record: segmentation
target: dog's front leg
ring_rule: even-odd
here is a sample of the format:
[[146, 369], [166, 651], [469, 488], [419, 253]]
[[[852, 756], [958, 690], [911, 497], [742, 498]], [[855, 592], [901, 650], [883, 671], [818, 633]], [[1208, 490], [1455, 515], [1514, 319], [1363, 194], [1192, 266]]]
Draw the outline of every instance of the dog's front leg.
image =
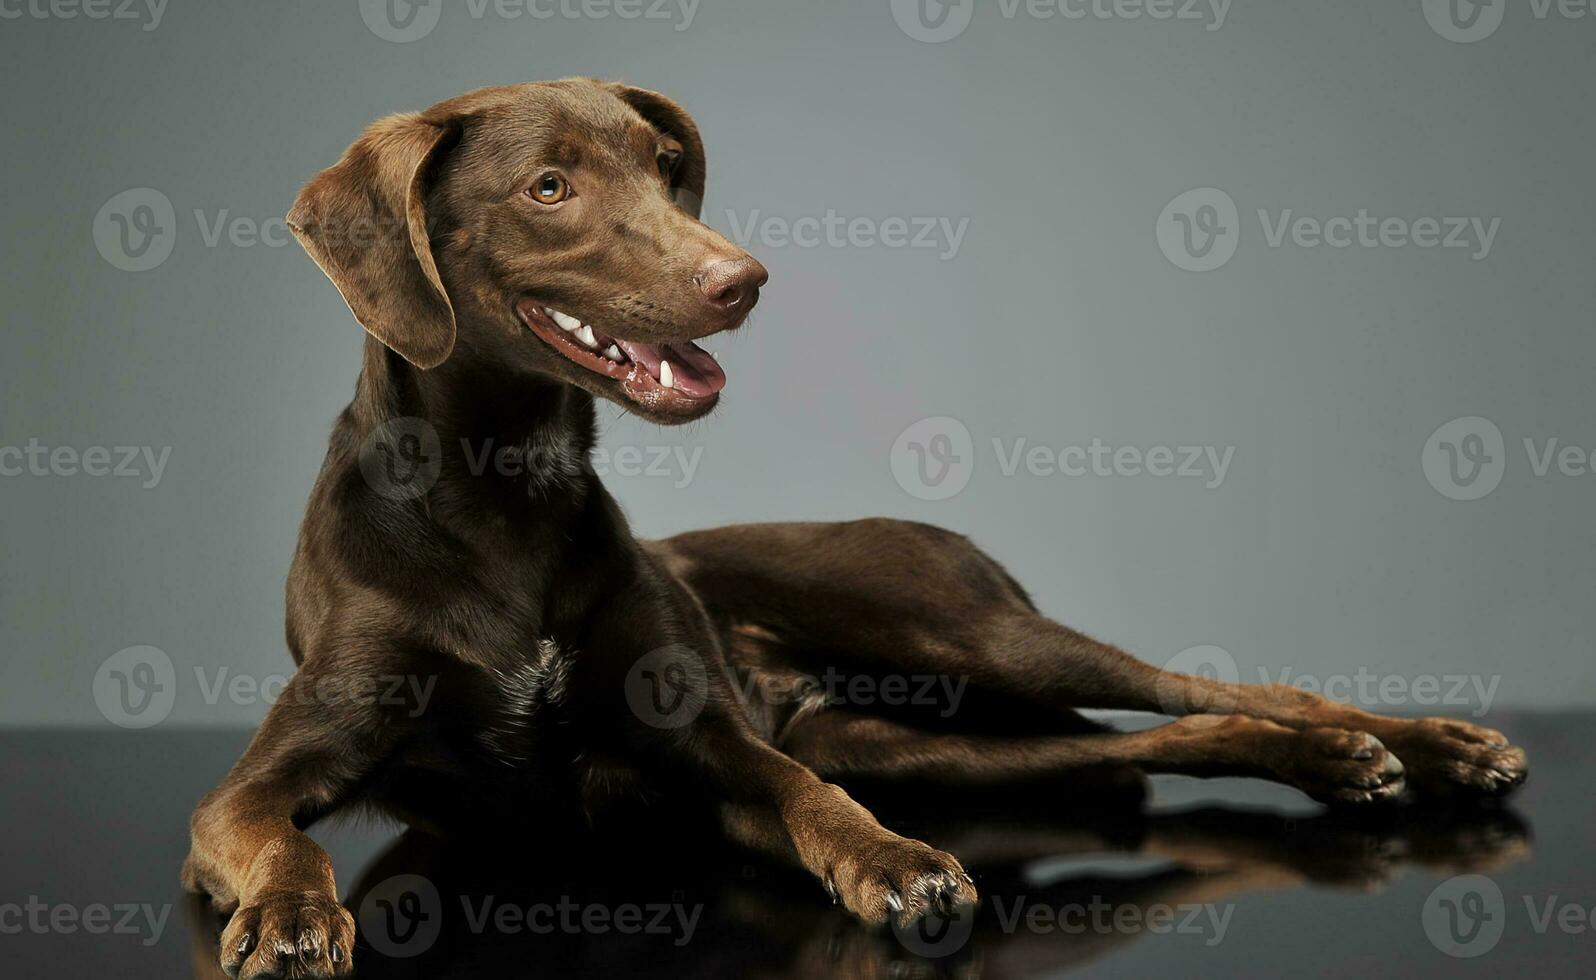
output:
[[340, 905], [330, 858], [301, 828], [339, 803], [390, 749], [402, 723], [348, 682], [328, 683], [303, 670], [292, 679], [244, 753], [221, 784], [201, 801], [191, 820], [192, 849], [182, 871], [185, 888], [210, 894], [219, 908], [233, 910], [221, 939], [221, 965], [230, 977], [302, 976], [319, 977], [347, 976], [351, 971], [355, 928], [351, 915]]
[[763, 742], [728, 712], [706, 709], [689, 726], [695, 730], [689, 739], [676, 743], [675, 764], [686, 766], [720, 796], [722, 823], [736, 841], [799, 864], [820, 880], [833, 899], [867, 922], [906, 924], [929, 912], [950, 913], [955, 907], [976, 902], [974, 883], [955, 857], [888, 830], [838, 786], [824, 782], [810, 770]]
[[[629, 610], [616, 610], [594, 636], [591, 649], [606, 651], [603, 685], [616, 696], [609, 703], [624, 719], [619, 727], [633, 755], [657, 776], [674, 776], [712, 793], [719, 803], [728, 829], [737, 840], [798, 863], [820, 880], [834, 899], [867, 922], [907, 922], [932, 910], [946, 911], [977, 900], [973, 883], [955, 857], [891, 832], [842, 790], [759, 738], [733, 688], [713, 634], [689, 598], [656, 593], [657, 602], [636, 602]], [[661, 679], [673, 673], [688, 684], [689, 716], [662, 724], [650, 709], [646, 720], [620, 696], [629, 680], [635, 684], [640, 667]], [[648, 654], [637, 649], [639, 636], [661, 644]]]
[[901, 925], [933, 911], [945, 915], [978, 899], [972, 880], [955, 858], [924, 843], [892, 833], [839, 787], [824, 782], [804, 768], [801, 773], [777, 777], [790, 782], [774, 793], [772, 803], [749, 798], [749, 793], [729, 799], [721, 805], [721, 820], [728, 835], [740, 843], [800, 864], [823, 883], [833, 899], [870, 924], [894, 921]]

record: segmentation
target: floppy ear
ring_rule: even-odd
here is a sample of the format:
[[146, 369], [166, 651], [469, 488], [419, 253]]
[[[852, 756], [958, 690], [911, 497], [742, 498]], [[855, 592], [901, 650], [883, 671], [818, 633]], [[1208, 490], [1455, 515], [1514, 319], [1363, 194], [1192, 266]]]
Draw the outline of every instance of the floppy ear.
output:
[[702, 138], [691, 116], [676, 102], [656, 92], [612, 82], [610, 90], [632, 107], [657, 129], [678, 141], [683, 146], [683, 153], [672, 175], [672, 190], [679, 207], [696, 218], [700, 216], [705, 188], [706, 162]]
[[454, 313], [432, 255], [425, 204], [436, 163], [459, 136], [458, 124], [431, 120], [419, 114], [400, 114], [377, 121], [348, 149], [338, 163], [315, 176], [300, 193], [286, 221], [301, 243], [338, 289], [357, 320], [376, 338], [419, 368], [427, 369], [444, 362], [454, 347], [456, 332]]

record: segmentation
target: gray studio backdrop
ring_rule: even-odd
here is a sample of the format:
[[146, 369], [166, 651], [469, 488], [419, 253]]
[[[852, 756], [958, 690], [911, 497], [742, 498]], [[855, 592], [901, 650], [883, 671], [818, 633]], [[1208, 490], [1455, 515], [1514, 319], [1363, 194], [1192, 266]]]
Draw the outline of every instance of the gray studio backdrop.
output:
[[0, 721], [9, 724], [252, 724], [291, 665], [282, 643], [282, 591], [298, 524], [333, 418], [351, 394], [362, 336], [337, 294], [279, 223], [298, 187], [375, 118], [489, 84], [589, 73], [665, 90], [694, 111], [710, 146], [707, 222], [746, 243], [773, 274], [752, 326], [716, 346], [732, 380], [720, 412], [686, 429], [660, 429], [605, 410], [608, 481], [645, 536], [733, 521], [896, 515], [960, 528], [1008, 565], [1048, 613], [1163, 664], [1318, 685], [1379, 707], [1463, 710], [1596, 704], [1591, 598], [1596, 592], [1593, 225], [1596, 221], [1596, 21], [1586, 3], [1256, 0], [940, 2], [936, 0], [450, 0], [444, 3], [220, 0], [2, 0], [4, 175], [0, 266], [6, 331], [0, 345]]

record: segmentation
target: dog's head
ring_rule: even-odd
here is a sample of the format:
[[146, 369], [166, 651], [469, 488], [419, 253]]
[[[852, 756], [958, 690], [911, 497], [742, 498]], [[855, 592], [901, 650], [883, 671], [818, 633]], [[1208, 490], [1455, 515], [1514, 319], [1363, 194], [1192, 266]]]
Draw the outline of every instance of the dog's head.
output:
[[581, 78], [479, 90], [418, 113], [388, 117], [370, 126], [336, 165], [315, 176], [296, 200], [287, 222], [371, 334], [420, 369], [434, 368], [452, 356], [473, 358], [495, 370], [532, 373], [578, 386], [657, 421], [680, 423], [711, 411], [726, 380], [716, 360], [692, 341], [742, 324], [768, 275], [758, 261], [697, 220], [705, 182], [705, 154], [697, 127], [682, 107], [655, 92]]

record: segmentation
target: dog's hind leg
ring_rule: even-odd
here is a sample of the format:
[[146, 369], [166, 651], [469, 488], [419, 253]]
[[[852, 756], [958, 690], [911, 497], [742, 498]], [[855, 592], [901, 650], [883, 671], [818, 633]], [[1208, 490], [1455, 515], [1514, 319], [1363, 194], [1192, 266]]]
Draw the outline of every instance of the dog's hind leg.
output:
[[778, 746], [827, 780], [911, 781], [946, 786], [980, 787], [1041, 778], [1141, 771], [1206, 777], [1251, 776], [1287, 783], [1320, 801], [1339, 805], [1393, 800], [1404, 787], [1402, 764], [1366, 733], [1327, 728], [1302, 731], [1240, 715], [1188, 718], [1143, 731], [1013, 738], [928, 732], [842, 710], [825, 710], [800, 720]]
[[[1123, 709], [1174, 715], [1239, 715], [1294, 729], [1336, 728], [1371, 734], [1401, 759], [1416, 790], [1437, 795], [1502, 795], [1524, 781], [1525, 755], [1494, 730], [1451, 719], [1397, 719], [1380, 716], [1293, 686], [1228, 683], [1160, 669], [1043, 616], [1011, 576], [963, 536], [934, 527], [903, 521], [869, 520], [837, 524], [748, 525], [691, 533], [653, 544], [669, 567], [691, 587], [724, 632], [750, 623], [814, 665], [840, 664], [859, 676], [932, 675], [969, 684], [968, 705], [938, 727], [995, 731], [991, 718], [974, 710], [982, 694], [1050, 712], [1061, 719], [1081, 708]], [[796, 669], [815, 672], [801, 660]]]
[[1405, 763], [1411, 785], [1424, 796], [1502, 796], [1520, 785], [1528, 774], [1525, 754], [1497, 731], [1467, 722], [1444, 718], [1393, 718], [1372, 713], [1289, 684], [1242, 684], [1160, 669], [1028, 610], [1004, 609], [988, 617], [975, 659], [984, 666], [988, 678], [994, 673], [1008, 675], [997, 682], [1051, 705], [1142, 711], [1177, 716], [1244, 716], [1300, 731], [1329, 728], [1368, 733]]

